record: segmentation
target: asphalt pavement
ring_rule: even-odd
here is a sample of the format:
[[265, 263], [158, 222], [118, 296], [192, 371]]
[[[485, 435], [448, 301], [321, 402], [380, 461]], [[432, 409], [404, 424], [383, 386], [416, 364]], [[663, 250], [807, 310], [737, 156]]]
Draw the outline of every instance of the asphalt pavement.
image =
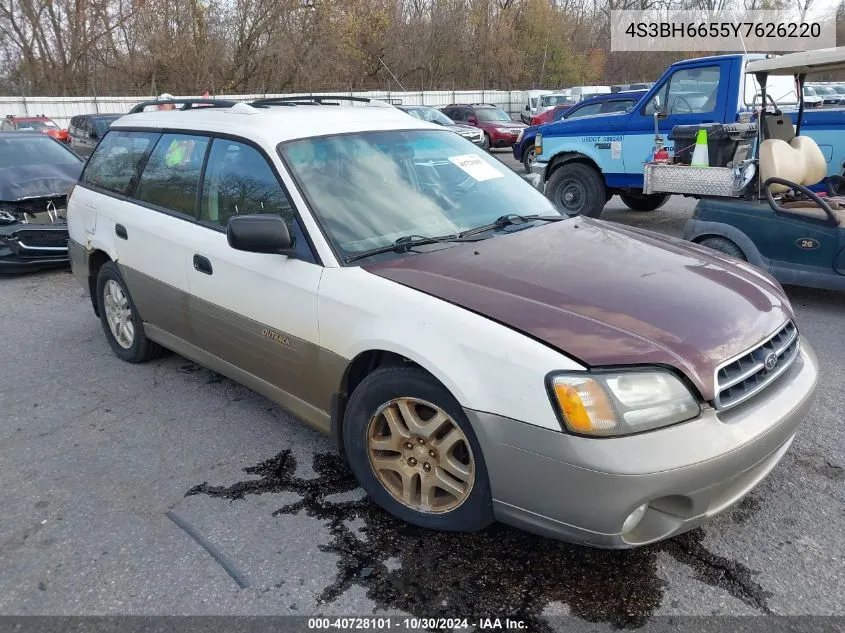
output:
[[[845, 615], [845, 441], [845, 294], [788, 288], [803, 336], [815, 345], [823, 369], [817, 401], [784, 462], [739, 506], [683, 537], [625, 553], [590, 550], [536, 537], [499, 525], [473, 535], [436, 534], [402, 524], [369, 503], [323, 437], [259, 395], [174, 354], [140, 366], [121, 362], [110, 350], [87, 297], [67, 270], [0, 278], [0, 614], [226, 614], [359, 615], [389, 613], [430, 617], [519, 616], [536, 631], [562, 629], [565, 614], [603, 629], [639, 626], [660, 615]], [[693, 205], [677, 198], [653, 214], [629, 212], [614, 198], [603, 218], [678, 235]], [[496, 156], [516, 168], [506, 152]]]

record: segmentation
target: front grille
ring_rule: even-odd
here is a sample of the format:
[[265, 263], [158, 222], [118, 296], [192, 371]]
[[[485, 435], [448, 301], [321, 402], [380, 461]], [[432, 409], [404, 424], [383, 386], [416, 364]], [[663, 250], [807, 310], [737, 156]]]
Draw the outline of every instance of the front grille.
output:
[[796, 326], [790, 321], [766, 341], [738, 358], [729, 362], [717, 369], [716, 376], [717, 387], [715, 403], [716, 409], [725, 409], [738, 405], [758, 393], [789, 368], [798, 356], [799, 336]]
[[68, 234], [66, 230], [43, 230], [21, 229], [15, 232], [14, 237], [20, 246], [25, 249], [58, 248], [67, 248]]

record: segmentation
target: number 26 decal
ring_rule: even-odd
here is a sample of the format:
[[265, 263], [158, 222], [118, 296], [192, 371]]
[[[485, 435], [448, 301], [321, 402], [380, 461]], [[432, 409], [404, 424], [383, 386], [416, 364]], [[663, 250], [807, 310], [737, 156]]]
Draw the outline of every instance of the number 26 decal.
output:
[[814, 250], [819, 248], [820, 244], [818, 241], [812, 238], [799, 238], [795, 243], [797, 247], [807, 250]]

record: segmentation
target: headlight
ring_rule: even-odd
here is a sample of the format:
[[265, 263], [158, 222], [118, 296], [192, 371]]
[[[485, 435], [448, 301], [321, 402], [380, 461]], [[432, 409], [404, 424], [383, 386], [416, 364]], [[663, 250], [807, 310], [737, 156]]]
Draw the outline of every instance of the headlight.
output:
[[520, 130], [517, 136], [517, 142], [520, 142], [522, 139], [524, 131], [525, 130], [521, 129]]
[[656, 369], [612, 372], [585, 372], [553, 375], [550, 380], [552, 397], [568, 430], [574, 433], [602, 437], [628, 435], [667, 426], [695, 418], [701, 413], [698, 401], [677, 377], [667, 371]]

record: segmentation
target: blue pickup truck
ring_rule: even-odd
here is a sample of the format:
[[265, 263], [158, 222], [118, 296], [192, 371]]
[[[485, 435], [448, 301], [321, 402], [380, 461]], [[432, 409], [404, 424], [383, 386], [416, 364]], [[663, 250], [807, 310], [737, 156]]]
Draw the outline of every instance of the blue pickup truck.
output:
[[[670, 194], [643, 194], [643, 164], [651, 158], [655, 148], [655, 112], [659, 112], [658, 124], [661, 135], [666, 138], [675, 126], [693, 126], [711, 123], [732, 123], [748, 117], [761, 106], [760, 88], [754, 75], [746, 74], [746, 62], [766, 56], [734, 54], [679, 61], [670, 66], [632, 110], [556, 122], [542, 126], [535, 140], [536, 161], [531, 165], [531, 171], [542, 176], [547, 197], [566, 213], [598, 217], [609, 199], [617, 193], [629, 208], [638, 211], [651, 211], [665, 203]], [[805, 111], [801, 122], [802, 132], [816, 141], [827, 159], [829, 176], [841, 174], [845, 157], [845, 109], [833, 108]], [[770, 76], [767, 82], [767, 103], [774, 102], [797, 122], [795, 82], [791, 77]], [[667, 144], [670, 154], [675, 148], [670, 140]]]

